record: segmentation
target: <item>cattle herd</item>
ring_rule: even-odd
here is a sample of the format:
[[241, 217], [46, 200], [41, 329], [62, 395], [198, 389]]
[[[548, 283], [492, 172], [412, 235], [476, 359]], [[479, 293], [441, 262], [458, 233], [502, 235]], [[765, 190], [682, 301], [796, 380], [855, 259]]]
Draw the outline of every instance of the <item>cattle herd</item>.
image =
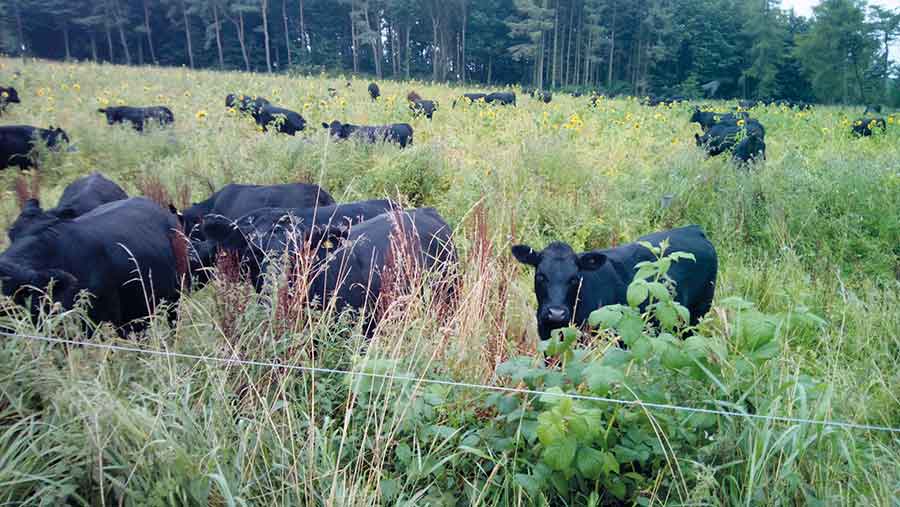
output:
[[[170, 319], [177, 317], [178, 301], [185, 291], [198, 290], [215, 275], [217, 265], [226, 257], [241, 267], [242, 274], [258, 292], [266, 289], [267, 273], [303, 258], [305, 279], [292, 281], [295, 290], [306, 290], [309, 301], [361, 313], [367, 335], [379, 321], [377, 306], [399, 255], [429, 277], [429, 287], [450, 301], [455, 295], [454, 270], [458, 261], [449, 224], [433, 208], [405, 209], [387, 198], [338, 204], [326, 190], [314, 184], [247, 185], [227, 184], [203, 201], [181, 210], [169, 204], [169, 210], [144, 197], [129, 197], [119, 185], [97, 172], [69, 183], [56, 206], [45, 211], [37, 199], [28, 199], [8, 231], [10, 246], [0, 256], [0, 281], [3, 293], [38, 317], [51, 302], [71, 309], [83, 291], [90, 295], [89, 317], [93, 324], [109, 322], [124, 336], [147, 325], [148, 318], [162, 308]], [[553, 330], [572, 324], [583, 325], [591, 311], [606, 305], [626, 303], [626, 291], [639, 264], [655, 257], [637, 242], [670, 243], [670, 250], [691, 253], [695, 260], [674, 263], [668, 273], [676, 287], [676, 300], [687, 309], [692, 326], [712, 307], [718, 264], [716, 250], [699, 226], [693, 225], [647, 235], [625, 246], [577, 253], [565, 242], [554, 242], [539, 251], [525, 245], [512, 246], [514, 259], [533, 268], [539, 338], [548, 340]], [[704, 134], [695, 134], [696, 143], [710, 155], [730, 152], [735, 160], [746, 165], [765, 159], [765, 127], [745, 111], [756, 104], [741, 102], [734, 112], [693, 111], [690, 121], [699, 124]], [[25, 169], [36, 166], [36, 148], [60, 149], [71, 141], [61, 127], [0, 126], [0, 169], [15, 166]], [[263, 97], [229, 94], [224, 105], [253, 119], [260, 129], [293, 135], [307, 127], [301, 114], [273, 104]], [[394, 143], [403, 148], [413, 143], [413, 129], [407, 122], [375, 126], [356, 125], [335, 120], [321, 125], [336, 139], [354, 139], [369, 143]], [[141, 133], [150, 122], [162, 127], [176, 122], [168, 107], [117, 107], [100, 108], [110, 125], [124, 123]], [[468, 93], [453, 102], [466, 101], [516, 106], [516, 94], [508, 92]], [[886, 127], [885, 119], [869, 116], [881, 109], [871, 105], [851, 129], [860, 137]], [[407, 97], [411, 114], [432, 119], [439, 105], [411, 91]], [[21, 101], [15, 88], [0, 88], [0, 112]], [[550, 91], [532, 90], [525, 92], [544, 104], [553, 100]], [[682, 99], [648, 97], [646, 105], [674, 103]], [[382, 96], [378, 85], [372, 82], [366, 90], [373, 101]], [[589, 102], [596, 106], [600, 96], [592, 95]], [[808, 104], [787, 104], [802, 109]]]

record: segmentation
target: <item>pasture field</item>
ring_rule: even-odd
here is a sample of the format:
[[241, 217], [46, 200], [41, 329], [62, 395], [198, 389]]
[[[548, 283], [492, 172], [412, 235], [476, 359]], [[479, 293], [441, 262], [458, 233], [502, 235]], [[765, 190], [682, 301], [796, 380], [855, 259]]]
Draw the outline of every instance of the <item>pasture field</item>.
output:
[[[284, 283], [258, 296], [227, 271], [206, 288], [183, 297], [176, 327], [159, 317], [144, 334], [124, 340], [106, 328], [91, 342], [188, 354], [178, 357], [44, 343], [19, 336], [0, 340], [0, 505], [255, 505], [354, 506], [573, 505], [900, 505], [900, 433], [674, 411], [411, 381], [410, 376], [760, 414], [900, 427], [900, 115], [889, 117], [888, 133], [863, 140], [850, 137], [850, 124], [863, 110], [820, 106], [809, 112], [758, 106], [751, 114], [766, 126], [767, 160], [750, 171], [737, 168], [726, 156], [708, 159], [694, 143], [689, 105], [647, 108], [630, 99], [603, 100], [593, 109], [587, 99], [558, 94], [546, 105], [519, 93], [518, 107], [450, 106], [467, 89], [414, 82], [381, 82], [382, 99], [371, 102], [362, 79], [265, 75], [0, 59], [0, 84], [16, 86], [23, 101], [0, 117], [0, 124], [61, 125], [79, 151], [47, 154], [39, 172], [40, 198], [49, 208], [72, 179], [98, 169], [133, 194], [166, 195], [181, 208], [227, 183], [319, 182], [338, 202], [391, 196], [410, 206], [435, 206], [453, 227], [460, 258], [458, 303], [448, 308], [435, 305], [426, 279], [389, 301], [388, 316], [368, 343], [351, 317], [313, 309]], [[531, 271], [513, 261], [508, 248], [516, 242], [541, 247], [558, 238], [581, 250], [621, 244], [645, 233], [692, 223], [701, 224], [720, 254], [715, 306], [689, 341], [652, 338], [653, 328], [622, 330], [639, 336], [626, 352], [613, 345], [610, 331], [560, 347], [566, 368], [546, 368], [537, 344]], [[296, 138], [258, 131], [252, 121], [224, 108], [224, 96], [230, 93], [259, 94], [306, 117], [308, 129]], [[336, 119], [362, 124], [409, 122], [416, 132], [408, 149], [330, 141], [320, 124]], [[51, 313], [34, 324], [6, 299], [3, 325], [25, 335], [83, 339], [78, 323], [84, 309]], [[176, 126], [139, 135], [126, 126], [108, 127], [96, 108], [119, 104], [171, 107]], [[16, 169], [0, 172], [0, 224], [6, 228], [17, 215]], [[441, 104], [432, 122], [411, 118], [404, 97], [410, 89]], [[372, 373], [372, 377], [198, 359], [197, 355]]]

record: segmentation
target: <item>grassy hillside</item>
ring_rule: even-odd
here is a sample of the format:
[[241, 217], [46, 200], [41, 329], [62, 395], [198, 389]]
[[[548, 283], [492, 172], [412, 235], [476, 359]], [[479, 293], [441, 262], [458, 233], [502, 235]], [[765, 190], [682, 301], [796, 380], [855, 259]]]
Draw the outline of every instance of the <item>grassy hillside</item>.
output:
[[[261, 295], [229, 275], [183, 299], [175, 329], [160, 317], [145, 334], [123, 341], [107, 328], [93, 341], [200, 355], [579, 393], [772, 415], [900, 426], [900, 116], [890, 117], [887, 135], [854, 140], [849, 125], [862, 111], [828, 107], [802, 112], [773, 107], [751, 111], [767, 127], [767, 162], [747, 172], [723, 157], [708, 159], [694, 144], [689, 106], [648, 108], [632, 100], [608, 100], [591, 109], [585, 97], [556, 96], [548, 106], [520, 94], [518, 108], [449, 106], [464, 89], [420, 83], [381, 82], [382, 100], [370, 101], [364, 80], [294, 77], [0, 59], [0, 85], [15, 85], [24, 103], [10, 107], [0, 124], [62, 125], [79, 151], [46, 155], [39, 177], [41, 201], [50, 207], [72, 179], [99, 169], [131, 194], [165, 193], [181, 207], [228, 183], [317, 182], [339, 201], [384, 197], [438, 209], [453, 227], [461, 260], [459, 305], [448, 309], [432, 304], [427, 279], [392, 300], [389, 316], [368, 343], [352, 318], [315, 310], [283, 284]], [[17, 338], [0, 341], [0, 503], [11, 505], [742, 505], [896, 505], [900, 500], [900, 434], [755, 419], [710, 416], [368, 377], [357, 377], [48, 344]], [[654, 339], [648, 352], [617, 350], [607, 332], [579, 343], [565, 370], [546, 370], [537, 347], [531, 273], [511, 259], [510, 244], [524, 242], [539, 248], [557, 238], [583, 249], [611, 246], [652, 231], [692, 223], [701, 224], [720, 254], [716, 304], [699, 328], [701, 336], [686, 343]], [[304, 115], [309, 128], [295, 138], [259, 132], [251, 121], [223, 107], [229, 92], [258, 94]], [[416, 132], [409, 149], [330, 141], [320, 123], [335, 119], [363, 124], [410, 122]], [[168, 105], [176, 116], [175, 128], [139, 135], [125, 127], [108, 127], [97, 108], [108, 104]], [[7, 300], [3, 324], [24, 333], [80, 339], [80, 310], [55, 312], [34, 325]], [[0, 227], [17, 217], [16, 169], [0, 172]], [[433, 121], [411, 118], [404, 97], [410, 89], [441, 103]]]

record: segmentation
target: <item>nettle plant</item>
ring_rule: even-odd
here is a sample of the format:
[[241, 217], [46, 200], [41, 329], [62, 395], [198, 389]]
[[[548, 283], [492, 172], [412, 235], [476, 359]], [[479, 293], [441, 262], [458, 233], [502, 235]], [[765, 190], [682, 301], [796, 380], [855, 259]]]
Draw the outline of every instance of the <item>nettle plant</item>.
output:
[[[598, 505], [630, 501], [647, 502], [650, 496], [687, 498], [696, 472], [696, 461], [702, 447], [713, 444], [722, 421], [714, 414], [654, 409], [641, 406], [639, 402], [709, 408], [724, 407], [740, 410], [755, 376], [780, 348], [776, 340], [785, 318], [756, 312], [749, 303], [733, 304], [736, 324], [727, 331], [727, 337], [706, 337], [687, 327], [689, 311], [674, 300], [675, 286], [666, 274], [673, 262], [693, 262], [693, 256], [682, 252], [665, 254], [666, 246], [643, 245], [656, 253], [656, 261], [641, 263], [627, 291], [627, 305], [611, 305], [595, 311], [590, 315], [591, 341], [575, 328], [559, 330], [539, 347], [556, 367], [530, 357], [517, 357], [499, 366], [496, 373], [518, 385], [547, 393], [539, 396], [510, 393], [491, 394], [484, 402], [496, 414], [494, 427], [481, 433], [488, 442], [506, 443], [506, 451], [516, 454], [516, 482], [533, 500], [558, 495], [575, 504]], [[587, 397], [600, 397], [622, 402], [598, 401]], [[616, 338], [625, 346], [616, 346]]]

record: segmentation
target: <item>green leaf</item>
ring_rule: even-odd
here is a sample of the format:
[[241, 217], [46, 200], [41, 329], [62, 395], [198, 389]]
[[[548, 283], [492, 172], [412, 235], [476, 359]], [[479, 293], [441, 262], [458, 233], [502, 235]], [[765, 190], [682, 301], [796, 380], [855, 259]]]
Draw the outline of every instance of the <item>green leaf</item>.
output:
[[558, 471], [565, 471], [570, 469], [574, 460], [577, 448], [577, 440], [573, 437], [568, 437], [556, 441], [547, 446], [544, 450], [542, 458], [544, 462], [552, 469]]
[[382, 479], [380, 482], [380, 488], [383, 496], [385, 500], [392, 501], [396, 497], [400, 490], [399, 482], [395, 479]]
[[665, 367], [672, 370], [677, 370], [683, 368], [692, 364], [691, 360], [680, 350], [675, 346], [669, 345], [662, 354], [661, 359], [661, 364]]
[[648, 282], [647, 287], [650, 293], [656, 300], [663, 301], [667, 301], [671, 299], [671, 294], [666, 286], [659, 282]]
[[664, 329], [669, 330], [675, 329], [679, 323], [678, 315], [672, 305], [667, 302], [662, 302], [655, 307], [655, 314], [660, 324]]
[[592, 480], [599, 478], [603, 470], [604, 462], [603, 452], [589, 447], [581, 447], [577, 452], [576, 463], [576, 467], [581, 475], [586, 478]]
[[602, 464], [602, 472], [607, 475], [612, 473], [619, 474], [620, 470], [619, 463], [613, 454], [609, 452], [601, 452]]
[[653, 352], [653, 347], [648, 337], [639, 337], [630, 345], [630, 351], [635, 358], [641, 360], [646, 360], [650, 358]]
[[626, 487], [624, 483], [618, 480], [616, 480], [609, 484], [608, 487], [609, 492], [619, 500], [624, 500], [627, 492]]
[[638, 307], [647, 299], [649, 292], [647, 282], [640, 280], [636, 280], [628, 286], [626, 297], [629, 306], [634, 307]]
[[671, 266], [672, 261], [671, 258], [665, 257], [658, 260], [658, 270], [660, 275], [662, 276], [666, 275]]
[[613, 367], [621, 366], [627, 363], [631, 360], [632, 355], [631, 351], [626, 351], [620, 348], [610, 348], [605, 353], [601, 361], [602, 365]]
[[666, 256], [672, 259], [672, 260], [677, 261], [684, 259], [690, 260], [696, 262], [696, 259], [693, 253], [684, 252], [680, 251], [676, 251]]
[[634, 277], [634, 280], [646, 280], [649, 278], [653, 277], [657, 274], [658, 270], [657, 266], [654, 263], [643, 262], [636, 265], [637, 271]]
[[643, 334], [644, 323], [640, 316], [636, 311], [631, 311], [624, 314], [617, 327], [618, 332], [625, 344], [629, 346]]
[[594, 328], [602, 326], [604, 328], [614, 328], [622, 317], [622, 312], [612, 306], [606, 306], [592, 312], [591, 313], [588, 320], [589, 325]]
[[530, 497], [536, 497], [542, 488], [542, 481], [539, 481], [535, 476], [527, 474], [515, 474], [514, 478], [517, 484], [521, 486], [527, 493]]
[[624, 376], [620, 370], [607, 366], [594, 364], [585, 369], [585, 374], [588, 386], [593, 393], [599, 396], [605, 396], [610, 390], [612, 384], [624, 382]]
[[542, 412], [538, 417], [538, 422], [537, 435], [540, 442], [545, 446], [549, 446], [565, 438], [566, 434], [565, 423], [562, 416], [553, 411]]
[[403, 442], [401, 442], [396, 446], [395, 453], [398, 459], [402, 464], [407, 465], [410, 463], [413, 453], [409, 445]]

